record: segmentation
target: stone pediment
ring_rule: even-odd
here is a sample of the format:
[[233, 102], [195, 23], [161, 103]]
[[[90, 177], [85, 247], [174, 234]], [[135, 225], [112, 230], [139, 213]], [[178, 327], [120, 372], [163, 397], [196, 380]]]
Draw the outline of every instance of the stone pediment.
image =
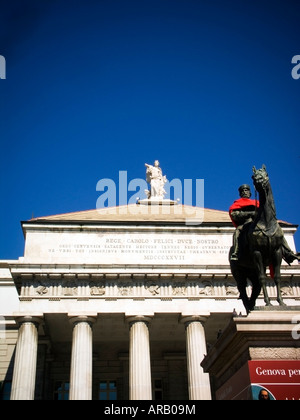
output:
[[165, 223], [185, 223], [187, 220], [194, 219], [204, 223], [220, 224], [231, 224], [231, 220], [227, 211], [223, 211], [184, 205], [169, 206], [151, 205], [148, 206], [135, 204], [130, 204], [132, 205], [89, 210], [36, 218], [30, 220], [30, 222], [118, 222], [149, 222], [153, 221]]

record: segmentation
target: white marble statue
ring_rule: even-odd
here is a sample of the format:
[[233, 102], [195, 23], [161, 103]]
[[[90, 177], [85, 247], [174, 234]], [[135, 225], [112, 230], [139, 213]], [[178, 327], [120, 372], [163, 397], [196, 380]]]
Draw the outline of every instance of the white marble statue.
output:
[[145, 191], [148, 199], [151, 200], [163, 200], [166, 193], [164, 186], [166, 184], [167, 180], [166, 176], [163, 176], [162, 171], [159, 165], [159, 161], [157, 159], [154, 163], [154, 166], [147, 164], [144, 165], [147, 167], [146, 176], [146, 181], [150, 184], [151, 188], [149, 192], [148, 190]]

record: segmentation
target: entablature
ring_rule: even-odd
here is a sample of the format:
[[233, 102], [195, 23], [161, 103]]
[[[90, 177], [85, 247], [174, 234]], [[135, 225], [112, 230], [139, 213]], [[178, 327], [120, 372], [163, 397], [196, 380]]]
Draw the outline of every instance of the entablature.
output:
[[[157, 298], [162, 300], [169, 299], [180, 299], [185, 298], [194, 300], [207, 299], [225, 300], [238, 298], [239, 294], [236, 283], [233, 278], [229, 267], [203, 266], [176, 267], [172, 267], [146, 266], [106, 266], [89, 265], [85, 266], [75, 265], [45, 265], [15, 264], [11, 267], [11, 273], [20, 297], [27, 300], [38, 299], [116, 299], [129, 298], [136, 299]], [[300, 300], [300, 273], [297, 267], [282, 267], [282, 287], [283, 297]], [[270, 296], [276, 298], [276, 289], [274, 281], [269, 277], [268, 285]]]

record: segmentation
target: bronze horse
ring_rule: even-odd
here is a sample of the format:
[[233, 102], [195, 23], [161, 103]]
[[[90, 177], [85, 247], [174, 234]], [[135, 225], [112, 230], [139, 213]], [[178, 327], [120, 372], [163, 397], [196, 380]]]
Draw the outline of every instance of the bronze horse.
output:
[[[281, 279], [280, 269], [286, 246], [288, 248], [283, 232], [277, 220], [273, 195], [265, 165], [262, 168], [257, 170], [254, 166], [252, 179], [257, 192], [259, 193], [259, 208], [253, 221], [245, 225], [242, 231], [240, 239], [241, 255], [238, 261], [234, 261], [230, 260], [232, 274], [236, 281], [240, 293], [240, 297], [248, 313], [254, 309], [256, 300], [263, 288], [264, 300], [267, 306], [272, 306], [267, 291], [267, 285], [266, 268], [270, 267], [277, 290], [277, 300], [280, 306], [285, 306], [282, 298], [280, 285]], [[252, 293], [249, 299], [246, 289], [248, 280], [252, 282]], [[299, 257], [292, 253], [292, 258], [289, 262]], [[230, 256], [234, 250], [231, 248]]]

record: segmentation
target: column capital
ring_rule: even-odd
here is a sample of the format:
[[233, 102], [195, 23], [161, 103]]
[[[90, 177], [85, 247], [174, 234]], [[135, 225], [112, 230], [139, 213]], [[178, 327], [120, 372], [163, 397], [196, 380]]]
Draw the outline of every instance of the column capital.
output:
[[150, 316], [138, 315], [136, 316], [127, 316], [125, 317], [126, 321], [130, 326], [135, 323], [138, 322], [143, 322], [148, 325], [150, 324], [153, 318], [153, 316]]
[[19, 326], [25, 323], [31, 323], [35, 325], [37, 327], [44, 322], [44, 318], [43, 315], [18, 315], [14, 317], [16, 322]]
[[181, 315], [179, 321], [187, 326], [189, 324], [193, 322], [200, 322], [203, 324], [206, 322], [209, 316], [210, 315]]
[[97, 321], [97, 317], [96, 316], [84, 315], [69, 315], [69, 322], [74, 326], [79, 323], [83, 322], [88, 323], [91, 327]]

